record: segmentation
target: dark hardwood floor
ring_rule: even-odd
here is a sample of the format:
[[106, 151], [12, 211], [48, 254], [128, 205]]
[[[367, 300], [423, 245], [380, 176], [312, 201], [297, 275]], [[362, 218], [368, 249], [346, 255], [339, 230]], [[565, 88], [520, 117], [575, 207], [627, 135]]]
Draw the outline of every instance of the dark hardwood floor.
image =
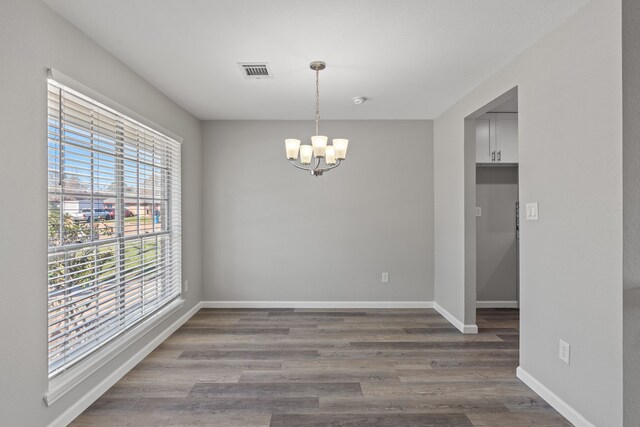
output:
[[486, 309], [478, 311], [479, 335], [462, 335], [434, 310], [426, 309], [383, 310], [203, 309], [161, 345], [74, 421], [72, 426], [271, 426], [374, 426], [381, 427], [444, 426], [507, 427], [532, 426], [571, 426], [566, 420], [514, 376], [518, 361], [518, 310]]

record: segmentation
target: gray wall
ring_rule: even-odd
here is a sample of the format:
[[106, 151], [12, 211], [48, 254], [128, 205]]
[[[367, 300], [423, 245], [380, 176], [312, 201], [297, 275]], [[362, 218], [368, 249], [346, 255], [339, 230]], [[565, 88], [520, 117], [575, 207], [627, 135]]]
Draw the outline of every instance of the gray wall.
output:
[[[9, 426], [46, 426], [132, 355], [201, 299], [201, 198], [201, 139], [199, 122], [37, 0], [12, 0], [2, 2], [0, 13], [0, 117], [1, 140], [0, 197], [6, 204], [0, 211], [0, 324], [4, 326], [0, 330], [0, 404], [1, 424]], [[47, 214], [46, 69], [50, 66], [184, 138], [182, 153], [183, 157], [184, 279], [190, 280], [190, 291], [184, 308], [50, 407], [45, 406], [42, 398], [48, 387], [47, 368], [47, 258], [46, 221]]]
[[[540, 222], [522, 222], [520, 247], [521, 311], [521, 344], [520, 367], [596, 425], [622, 426], [622, 133], [621, 6], [619, 0], [593, 0], [583, 8], [436, 119], [434, 124], [435, 204], [435, 300], [465, 323], [465, 219], [474, 217], [473, 206], [466, 206], [464, 178], [475, 173], [465, 166], [464, 119], [498, 96], [517, 86], [519, 102], [520, 202], [540, 202]], [[572, 345], [572, 363], [568, 366], [558, 359], [558, 341], [561, 337]]]
[[[313, 130], [313, 123], [305, 121], [210, 121], [203, 124], [204, 204], [204, 299], [222, 301], [433, 301], [433, 153], [431, 121], [323, 121], [321, 131], [333, 137], [345, 137], [351, 139], [347, 159], [340, 167], [317, 178], [292, 167], [285, 158], [284, 138], [291, 137], [307, 140]], [[390, 272], [390, 284], [380, 284], [381, 272]]]
[[476, 296], [477, 301], [508, 301], [512, 302], [517, 300], [517, 250], [515, 210], [518, 199], [518, 169], [513, 167], [477, 167], [476, 172], [476, 206], [481, 208], [481, 216], [476, 218], [476, 249], [477, 258], [476, 275], [477, 279]]
[[640, 3], [636, 0], [622, 0], [623, 13], [622, 17], [623, 73], [623, 120], [624, 224], [624, 368], [625, 425], [635, 425], [640, 419], [640, 190], [640, 20]]

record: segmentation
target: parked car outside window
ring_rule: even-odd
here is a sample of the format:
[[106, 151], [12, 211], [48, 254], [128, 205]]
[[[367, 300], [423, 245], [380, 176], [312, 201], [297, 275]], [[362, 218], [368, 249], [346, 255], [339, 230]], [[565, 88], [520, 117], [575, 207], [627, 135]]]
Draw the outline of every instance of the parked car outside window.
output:
[[[113, 220], [116, 216], [116, 211], [115, 209], [111, 209], [107, 211], [109, 215], [109, 219]], [[125, 218], [132, 217], [136, 215], [128, 209], [125, 208]]]
[[82, 221], [91, 222], [92, 216], [94, 221], [101, 220], [105, 220], [110, 219], [109, 211], [102, 209], [93, 209], [93, 214], [91, 209], [82, 209], [81, 211], [71, 214], [71, 216], [74, 221]]
[[83, 211], [79, 211], [69, 214], [72, 219], [77, 222], [80, 221], [85, 221], [86, 219]]

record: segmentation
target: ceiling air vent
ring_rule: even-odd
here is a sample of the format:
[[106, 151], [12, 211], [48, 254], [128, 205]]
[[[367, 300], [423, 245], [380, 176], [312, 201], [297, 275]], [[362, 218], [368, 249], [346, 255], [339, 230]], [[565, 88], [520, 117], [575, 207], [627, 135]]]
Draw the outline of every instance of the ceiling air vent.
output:
[[243, 77], [250, 79], [267, 79], [272, 78], [268, 63], [238, 63], [239, 68], [240, 67]]

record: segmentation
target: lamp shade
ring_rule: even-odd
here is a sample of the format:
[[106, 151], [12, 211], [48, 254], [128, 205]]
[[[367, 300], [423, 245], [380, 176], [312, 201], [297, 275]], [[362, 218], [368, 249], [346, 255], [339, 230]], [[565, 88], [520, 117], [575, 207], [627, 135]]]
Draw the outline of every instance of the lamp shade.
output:
[[335, 150], [333, 146], [326, 146], [325, 151], [325, 161], [327, 165], [332, 165], [336, 164], [336, 161]]
[[348, 145], [348, 139], [333, 139], [333, 146], [335, 151], [335, 155], [337, 159], [342, 160], [344, 160], [346, 157]]
[[297, 139], [285, 139], [285, 143], [286, 153], [287, 159], [292, 160], [297, 159], [299, 150], [301, 141]]
[[308, 145], [302, 145], [298, 148], [300, 148], [300, 160], [301, 164], [310, 164], [311, 162], [312, 157], [313, 153], [313, 149], [312, 146]]
[[326, 136], [316, 135], [311, 137], [311, 141], [313, 148], [313, 154], [317, 157], [324, 157], [325, 153], [325, 149], [327, 145], [328, 137]]

